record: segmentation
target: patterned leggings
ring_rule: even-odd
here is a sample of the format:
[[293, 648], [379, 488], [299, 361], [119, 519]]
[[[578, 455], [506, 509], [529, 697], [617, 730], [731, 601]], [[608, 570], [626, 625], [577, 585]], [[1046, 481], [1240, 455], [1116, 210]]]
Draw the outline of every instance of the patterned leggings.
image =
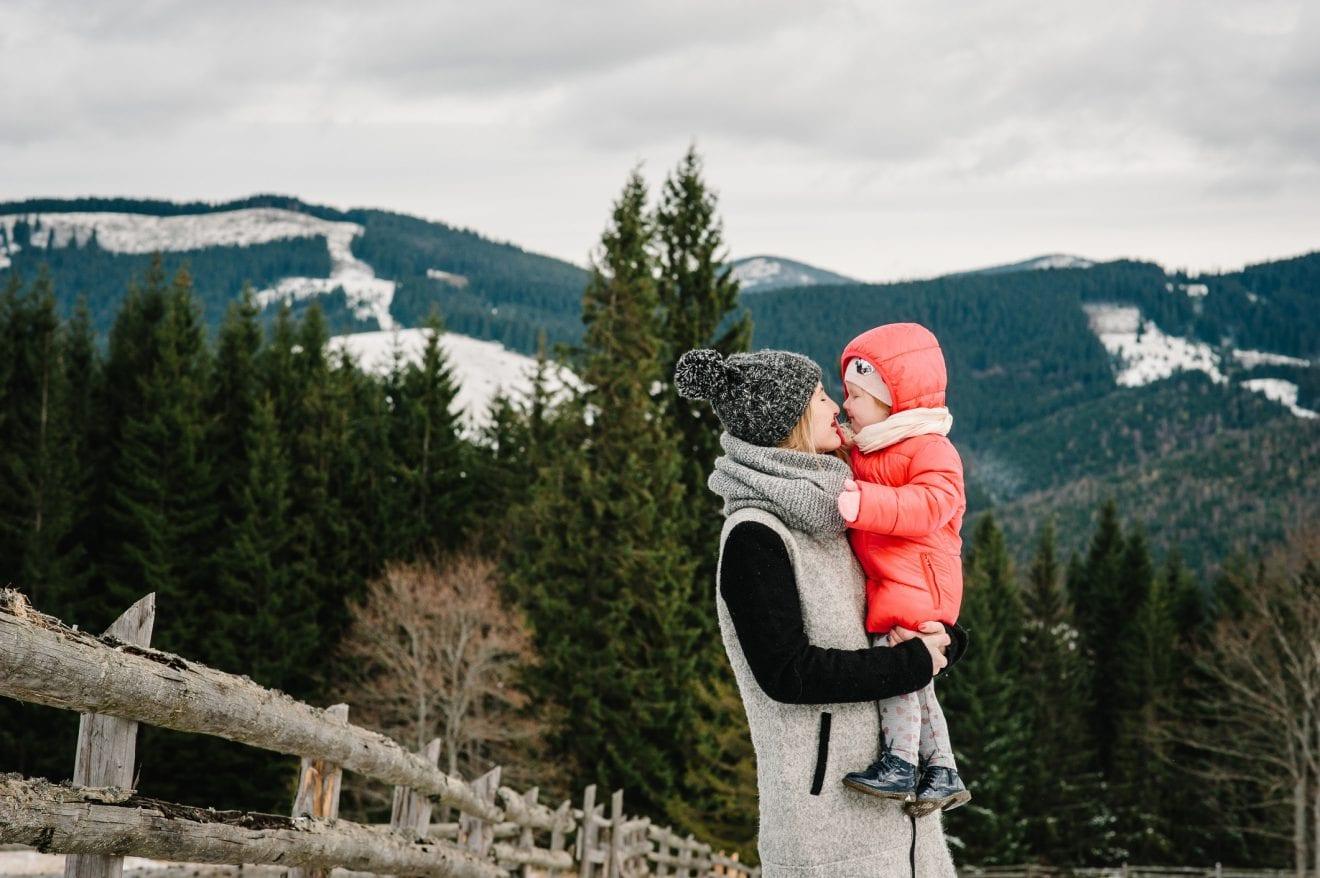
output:
[[[882, 745], [899, 757], [914, 765], [920, 760], [930, 765], [946, 767], [956, 770], [946, 719], [937, 699], [933, 680], [924, 689], [878, 702], [883, 740]], [[883, 635], [875, 639], [875, 645], [888, 646], [888, 637]]]

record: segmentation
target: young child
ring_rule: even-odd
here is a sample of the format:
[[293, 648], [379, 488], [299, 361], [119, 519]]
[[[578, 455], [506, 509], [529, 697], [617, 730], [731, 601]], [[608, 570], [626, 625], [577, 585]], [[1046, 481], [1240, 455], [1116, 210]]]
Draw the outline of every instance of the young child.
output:
[[[966, 506], [962, 462], [947, 436], [953, 421], [945, 404], [946, 368], [937, 338], [922, 325], [903, 323], [879, 326], [855, 338], [842, 353], [846, 412], [855, 435], [849, 458], [854, 475], [839, 498], [839, 510], [848, 523], [850, 543], [866, 574], [867, 628], [880, 644], [892, 645], [891, 630], [898, 626], [915, 631], [926, 622], [956, 623], [962, 597], [961, 540], [959, 533]], [[883, 740], [882, 758], [865, 770], [848, 773], [843, 783], [864, 793], [911, 802], [918, 813], [956, 808], [971, 799], [958, 774], [944, 717], [931, 682], [924, 690], [880, 701]]]

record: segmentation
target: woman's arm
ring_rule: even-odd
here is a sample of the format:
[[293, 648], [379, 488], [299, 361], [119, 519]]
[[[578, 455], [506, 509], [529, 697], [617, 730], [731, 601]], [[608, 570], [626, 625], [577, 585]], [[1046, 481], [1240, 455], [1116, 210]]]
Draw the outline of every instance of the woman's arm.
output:
[[797, 584], [788, 551], [779, 536], [769, 527], [755, 522], [743, 522], [732, 530], [724, 543], [719, 588], [730, 613], [743, 652], [759, 685], [768, 696], [779, 702], [799, 704], [854, 702], [877, 700], [922, 689], [932, 678], [932, 656], [920, 637], [896, 646], [849, 650], [820, 648], [809, 643], [803, 622]]

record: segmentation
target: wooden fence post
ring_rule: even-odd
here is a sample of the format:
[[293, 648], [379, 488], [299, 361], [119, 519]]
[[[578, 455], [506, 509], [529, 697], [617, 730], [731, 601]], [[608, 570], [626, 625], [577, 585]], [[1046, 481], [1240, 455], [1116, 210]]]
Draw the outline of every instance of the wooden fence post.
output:
[[[478, 856], [485, 857], [494, 841], [494, 824], [477, 816], [461, 813], [459, 820], [459, 844]], [[471, 787], [477, 798], [490, 806], [494, 806], [497, 798], [501, 769], [497, 766], [471, 783]]]
[[[555, 823], [551, 833], [549, 850], [555, 852], [566, 849], [567, 843], [567, 828], [572, 822], [572, 810], [571, 801], [565, 800], [555, 812]], [[555, 875], [560, 873], [553, 869], [550, 874]]]
[[[395, 785], [393, 793], [392, 811], [390, 825], [393, 830], [413, 840], [424, 839], [428, 833], [433, 805], [429, 797], [415, 792], [409, 787]], [[438, 765], [441, 748], [441, 739], [437, 737], [431, 740], [421, 752], [423, 756], [430, 764]]]
[[[98, 714], [85, 713], [81, 715], [73, 778], [74, 785], [88, 787], [112, 786], [127, 789], [133, 787], [137, 722]], [[155, 613], [155, 593], [139, 599], [106, 630], [105, 635], [135, 646], [149, 646], [153, 630]], [[71, 854], [66, 857], [64, 878], [121, 878], [123, 857], [94, 854]]]
[[[519, 834], [518, 847], [523, 850], [530, 851], [535, 847], [535, 832], [530, 826], [524, 826]], [[525, 793], [522, 797], [530, 812], [532, 806], [536, 805], [539, 797], [539, 789], [534, 787]], [[530, 864], [526, 864], [518, 871], [523, 878], [533, 878], [534, 872], [533, 868]]]
[[[339, 799], [342, 776], [341, 767], [322, 760], [302, 757], [297, 791], [291, 811], [291, 817], [309, 817], [325, 820], [334, 820], [338, 818]], [[335, 704], [325, 710], [325, 718], [346, 726], [349, 709], [347, 704]], [[289, 870], [289, 878], [326, 878], [328, 870], [294, 867]]]

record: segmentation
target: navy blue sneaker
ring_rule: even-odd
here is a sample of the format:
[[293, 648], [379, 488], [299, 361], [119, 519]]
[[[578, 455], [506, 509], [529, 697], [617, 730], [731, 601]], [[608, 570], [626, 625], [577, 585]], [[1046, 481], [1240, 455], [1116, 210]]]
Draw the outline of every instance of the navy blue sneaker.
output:
[[915, 816], [924, 816], [937, 810], [948, 811], [966, 804], [971, 798], [971, 794], [966, 788], [955, 769], [939, 766], [925, 766], [916, 789], [915, 800], [906, 810]]
[[848, 773], [843, 780], [844, 785], [860, 792], [879, 797], [909, 802], [914, 800], [917, 776], [916, 766], [887, 751], [883, 756], [864, 771]]

